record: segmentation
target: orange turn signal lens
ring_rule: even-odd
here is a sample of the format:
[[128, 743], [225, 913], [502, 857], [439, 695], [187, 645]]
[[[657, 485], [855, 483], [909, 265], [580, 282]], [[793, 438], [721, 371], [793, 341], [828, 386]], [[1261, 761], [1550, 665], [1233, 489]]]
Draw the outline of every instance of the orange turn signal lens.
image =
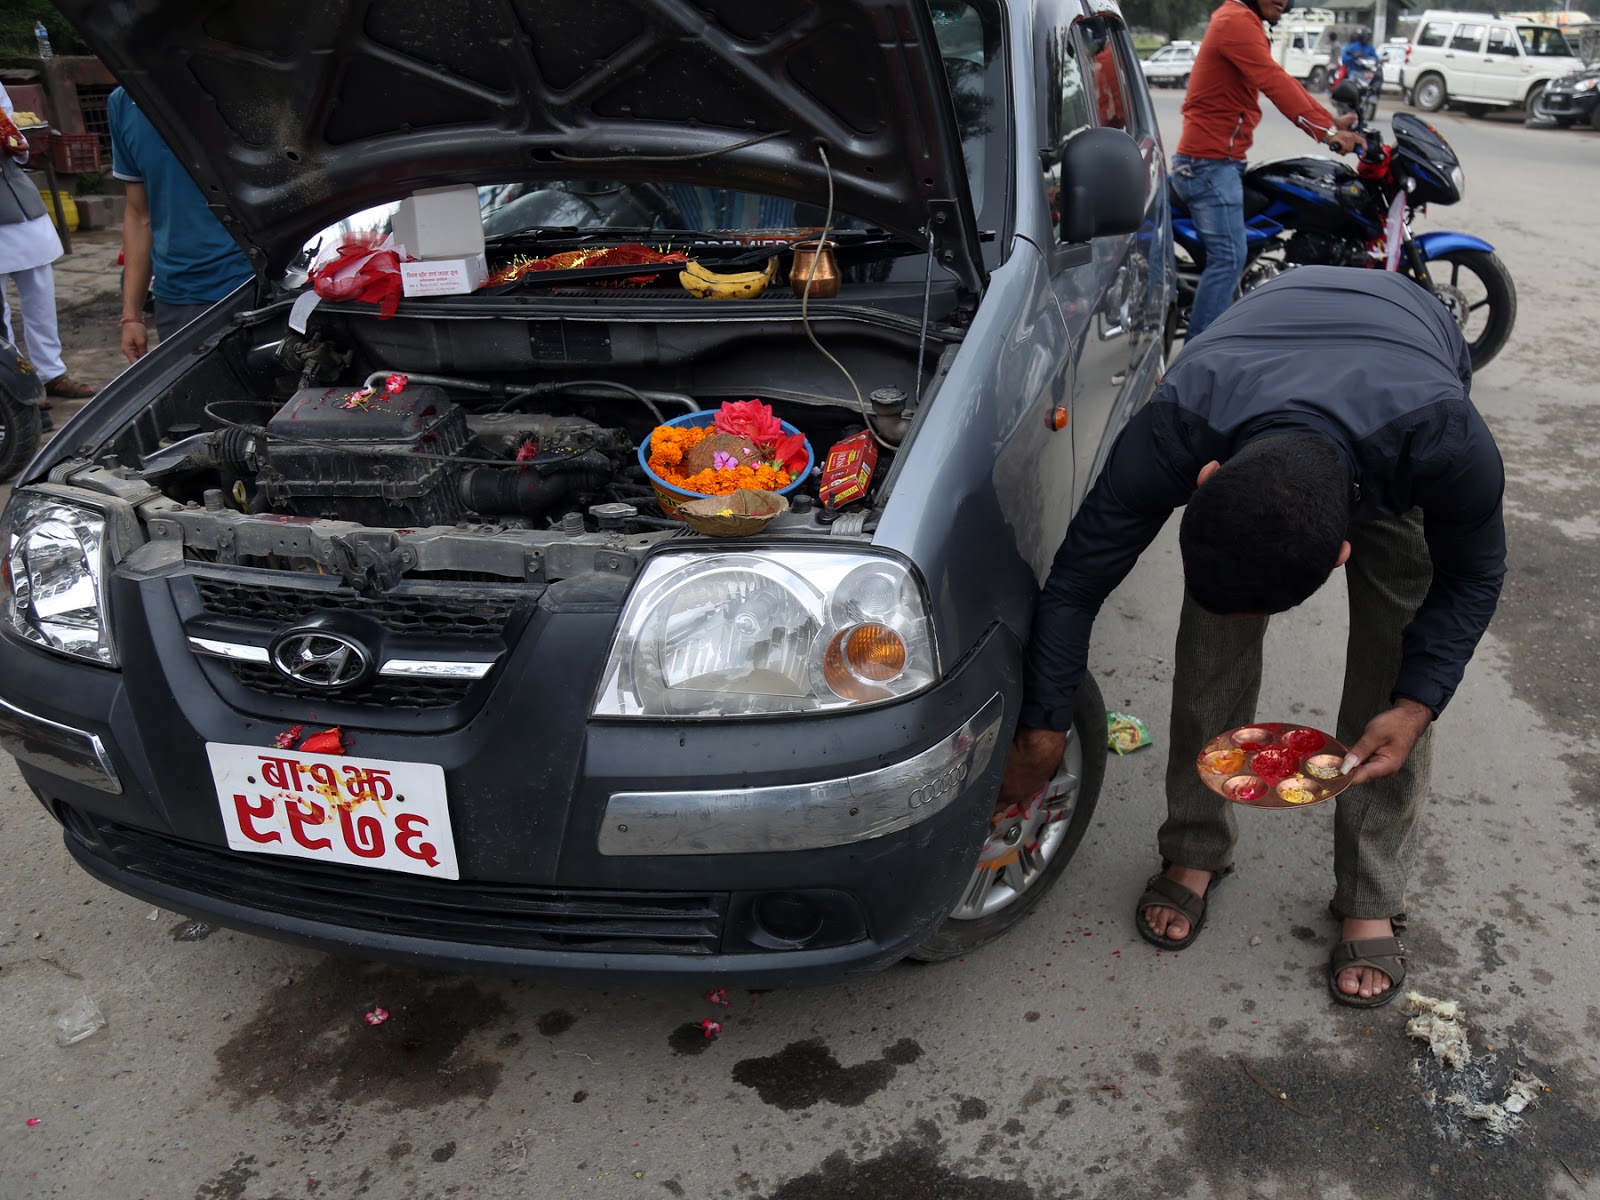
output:
[[836, 633], [825, 650], [823, 661], [824, 680], [837, 695], [852, 699], [879, 699], [889, 694], [873, 684], [894, 680], [905, 668], [908, 656], [904, 639], [894, 630], [882, 624], [864, 623]]

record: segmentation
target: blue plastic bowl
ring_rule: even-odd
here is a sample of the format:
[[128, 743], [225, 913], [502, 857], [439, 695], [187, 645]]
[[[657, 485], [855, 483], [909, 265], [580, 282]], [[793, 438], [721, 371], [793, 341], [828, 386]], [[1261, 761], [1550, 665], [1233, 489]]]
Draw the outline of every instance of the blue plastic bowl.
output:
[[[638, 447], [637, 455], [640, 465], [650, 481], [665, 514], [676, 516], [677, 507], [686, 502], [706, 498], [703, 494], [689, 491], [667, 482], [649, 467], [649, 438]], [[716, 408], [688, 413], [665, 422], [668, 426], [681, 426], [700, 427], [712, 424], [717, 414]], [[804, 482], [816, 461], [812, 447], [808, 439], [803, 443], [806, 457], [805, 465], [790, 484], [779, 490], [777, 494], [787, 496], [796, 491]], [[796, 427], [780, 419], [780, 424], [785, 434], [796, 434], [800, 432]]]

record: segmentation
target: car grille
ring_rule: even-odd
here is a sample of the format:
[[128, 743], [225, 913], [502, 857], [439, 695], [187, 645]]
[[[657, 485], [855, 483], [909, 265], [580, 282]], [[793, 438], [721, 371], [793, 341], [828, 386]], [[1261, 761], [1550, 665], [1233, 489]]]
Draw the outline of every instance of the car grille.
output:
[[316, 700], [323, 704], [343, 703], [390, 708], [431, 709], [447, 708], [463, 702], [479, 681], [474, 680], [377, 678], [354, 690], [352, 694], [332, 696], [325, 690], [303, 684], [284, 675], [271, 666], [250, 663], [230, 662], [229, 667], [235, 680], [245, 687], [261, 694], [295, 700]]
[[372, 598], [347, 590], [317, 592], [265, 587], [201, 577], [195, 580], [204, 608], [214, 615], [262, 622], [278, 626], [297, 624], [321, 613], [351, 611], [374, 620], [393, 632], [435, 635], [497, 635], [506, 627], [519, 598], [489, 595], [389, 594]]
[[[512, 642], [521, 612], [537, 597], [523, 589], [509, 595], [506, 588], [459, 585], [449, 590], [435, 584], [419, 590], [366, 595], [347, 588], [315, 589], [286, 586], [281, 577], [247, 582], [196, 574], [191, 580], [201, 608], [207, 616], [251, 623], [267, 635], [330, 613], [347, 613], [373, 621], [398, 638], [480, 639], [496, 653]], [[255, 694], [293, 701], [314, 701], [323, 706], [420, 710], [451, 710], [485, 694], [481, 681], [468, 679], [375, 677], [337, 695], [290, 678], [266, 664], [231, 661], [226, 666], [235, 682]]]
[[308, 863], [283, 856], [254, 856], [208, 847], [68, 811], [59, 813], [80, 851], [88, 829], [93, 829], [92, 852], [135, 880], [260, 912], [382, 934], [515, 949], [611, 953], [710, 955], [718, 951], [728, 904], [728, 894], [563, 889], [424, 879], [416, 876]]

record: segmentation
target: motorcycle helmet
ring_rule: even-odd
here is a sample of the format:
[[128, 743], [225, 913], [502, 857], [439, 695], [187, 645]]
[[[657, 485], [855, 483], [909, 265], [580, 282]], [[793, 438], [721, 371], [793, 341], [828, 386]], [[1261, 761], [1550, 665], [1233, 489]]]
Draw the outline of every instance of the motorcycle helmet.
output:
[[1357, 30], [1355, 40], [1362, 42], [1370, 42], [1372, 34], [1372, 30], [1367, 27], [1362, 27]]

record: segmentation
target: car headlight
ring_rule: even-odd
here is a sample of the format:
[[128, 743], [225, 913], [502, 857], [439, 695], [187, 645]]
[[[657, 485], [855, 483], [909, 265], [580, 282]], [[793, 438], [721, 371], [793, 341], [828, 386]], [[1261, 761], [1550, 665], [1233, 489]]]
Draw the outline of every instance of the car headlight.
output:
[[931, 686], [940, 677], [928, 606], [918, 575], [900, 560], [871, 553], [775, 550], [734, 553], [670, 553], [651, 557], [633, 588], [615, 636], [593, 711], [596, 716], [661, 717], [722, 717], [836, 710], [899, 699]]
[[1591, 77], [1578, 81], [1572, 85], [1575, 92], [1582, 92], [1592, 90], [1600, 85], [1600, 78]]
[[1464, 171], [1458, 164], [1450, 168], [1449, 176], [1457, 194], [1458, 200], [1465, 197], [1465, 180]]
[[104, 588], [108, 560], [105, 516], [97, 510], [44, 495], [22, 492], [14, 494], [0, 522], [0, 621], [6, 631], [32, 644], [105, 666], [117, 665], [107, 621]]

